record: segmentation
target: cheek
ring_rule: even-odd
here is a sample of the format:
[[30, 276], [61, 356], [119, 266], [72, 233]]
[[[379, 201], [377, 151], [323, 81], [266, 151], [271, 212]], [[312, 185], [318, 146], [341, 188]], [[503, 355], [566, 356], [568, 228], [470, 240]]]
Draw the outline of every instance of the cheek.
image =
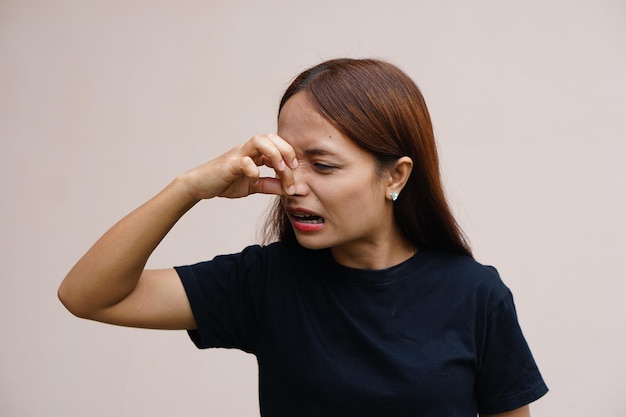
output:
[[316, 194], [318, 199], [324, 207], [330, 216], [347, 221], [359, 219], [367, 216], [371, 213], [375, 211], [380, 199], [383, 199], [383, 191], [376, 189], [372, 182], [365, 179], [361, 179], [358, 181], [353, 181], [340, 184], [327, 184], [321, 188], [321, 192]]

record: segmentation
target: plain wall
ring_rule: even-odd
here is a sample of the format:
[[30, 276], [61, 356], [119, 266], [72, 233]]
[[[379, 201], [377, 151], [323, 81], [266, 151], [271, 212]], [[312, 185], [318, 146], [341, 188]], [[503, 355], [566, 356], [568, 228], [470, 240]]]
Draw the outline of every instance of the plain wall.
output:
[[[626, 360], [625, 254], [626, 172], [626, 4], [623, 0], [437, 1], [402, 0], [375, 1], [138, 1], [0, 0], [0, 228], [2, 232], [0, 257], [0, 415], [9, 417], [54, 416], [258, 416], [255, 357], [231, 350], [197, 351], [184, 332], [163, 332], [107, 326], [73, 318], [58, 302], [55, 291], [66, 272], [110, 225], [161, 189], [177, 175], [259, 133], [274, 131], [278, 98], [293, 76], [324, 59], [343, 56], [384, 58], [398, 65], [418, 83], [429, 104], [441, 152], [442, 168], [450, 200], [480, 262], [496, 265], [514, 294], [521, 323], [551, 392], [532, 406], [534, 417], [625, 416]], [[149, 267], [165, 267], [199, 261], [255, 243], [257, 226], [269, 200], [261, 195], [241, 200], [216, 200], [202, 203], [185, 216], [150, 259]]]

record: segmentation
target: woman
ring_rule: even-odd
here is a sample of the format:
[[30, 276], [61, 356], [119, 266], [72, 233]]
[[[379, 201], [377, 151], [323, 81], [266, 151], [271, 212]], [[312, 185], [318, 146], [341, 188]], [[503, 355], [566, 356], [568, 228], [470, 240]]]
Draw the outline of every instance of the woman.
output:
[[[382, 61], [341, 59], [324, 62], [300, 74], [288, 88], [280, 104], [277, 134], [258, 135], [223, 155], [176, 178], [163, 191], [115, 225], [78, 262], [60, 285], [59, 298], [77, 316], [119, 325], [168, 329], [186, 329], [198, 347], [230, 347], [256, 354], [259, 366], [260, 409], [263, 416], [529, 416], [528, 404], [548, 392], [519, 327], [511, 295], [494, 269], [475, 262], [444, 198], [432, 128], [425, 102], [415, 84], [399, 69]], [[163, 270], [143, 270], [149, 256], [175, 223], [200, 200], [217, 197], [238, 198], [255, 193], [276, 194], [278, 199], [268, 223], [268, 246], [250, 246], [238, 254], [219, 256], [209, 262]], [[262, 164], [275, 170], [275, 178], [261, 178], [258, 169]]]

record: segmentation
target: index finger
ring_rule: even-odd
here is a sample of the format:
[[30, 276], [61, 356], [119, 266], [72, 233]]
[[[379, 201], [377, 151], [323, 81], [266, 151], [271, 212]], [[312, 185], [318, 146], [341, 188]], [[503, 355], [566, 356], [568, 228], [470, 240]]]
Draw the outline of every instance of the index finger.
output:
[[295, 151], [292, 146], [276, 134], [267, 134], [253, 137], [249, 144], [255, 148], [252, 153], [256, 153], [261, 158], [257, 162], [258, 165], [265, 165], [273, 169], [280, 180], [284, 190], [287, 194], [291, 194], [295, 193], [295, 185], [292, 170], [296, 168], [298, 164]]

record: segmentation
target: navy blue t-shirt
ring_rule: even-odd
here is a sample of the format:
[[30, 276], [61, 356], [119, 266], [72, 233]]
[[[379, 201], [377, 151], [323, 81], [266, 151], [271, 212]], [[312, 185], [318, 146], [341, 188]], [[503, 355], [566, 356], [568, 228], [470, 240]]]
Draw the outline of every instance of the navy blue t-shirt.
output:
[[211, 261], [176, 268], [186, 290], [197, 325], [189, 334], [198, 348], [222, 347], [237, 348], [256, 355], [259, 367], [259, 393], [261, 414], [266, 417], [289, 416], [315, 416], [474, 417], [479, 413], [498, 413], [521, 407], [544, 395], [547, 390], [519, 326], [511, 293], [501, 280], [495, 269], [481, 265], [471, 258], [432, 251], [420, 251], [409, 260], [385, 270], [358, 270], [336, 264], [329, 250], [314, 251], [277, 243], [265, 247], [251, 246], [238, 254], [219, 256]]

